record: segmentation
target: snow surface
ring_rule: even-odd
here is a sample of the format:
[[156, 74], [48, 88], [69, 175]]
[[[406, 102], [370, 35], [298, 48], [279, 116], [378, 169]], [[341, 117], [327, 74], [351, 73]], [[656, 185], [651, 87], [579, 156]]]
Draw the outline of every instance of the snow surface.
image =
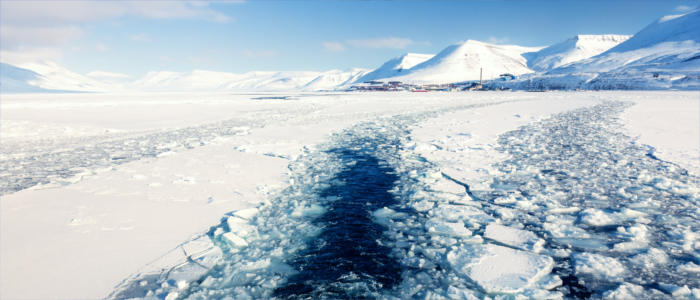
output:
[[[700, 153], [696, 150], [700, 148], [700, 107], [700, 93], [696, 92], [676, 94], [653, 93], [637, 96], [620, 95], [620, 99], [626, 101], [632, 101], [636, 104], [629, 108], [621, 115], [627, 130], [627, 134], [633, 137], [637, 137], [639, 143], [649, 145], [649, 151], [661, 159], [673, 162], [695, 174], [700, 174]], [[688, 124], [682, 126], [676, 124]]]
[[[497, 92], [489, 93], [312, 93], [251, 95], [208, 93], [176, 94], [76, 94], [2, 95], [2, 197], [0, 213], [0, 299], [126, 298], [132, 296], [165, 299], [180, 297], [188, 299], [268, 296], [296, 272], [290, 260], [324, 229], [317, 221], [336, 199], [316, 192], [344, 183], [333, 178], [355, 162], [341, 160], [329, 150], [350, 146], [370, 151], [399, 178], [390, 192], [402, 202], [369, 212], [372, 219], [386, 230], [380, 239], [404, 272], [391, 291], [356, 284], [352, 276], [343, 279], [359, 294], [404, 298], [473, 298], [518, 295], [531, 298], [559, 298], [575, 292], [581, 282], [595, 297], [649, 295], [665, 298], [697, 294], [697, 255], [700, 244], [697, 199], [700, 192], [695, 175], [683, 173], [684, 151], [700, 151], [690, 130], [675, 129], [697, 127], [698, 114], [676, 118], [675, 113], [697, 103], [696, 92], [625, 92], [545, 93]], [[649, 114], [665, 100], [670, 112], [655, 115], [658, 121], [648, 122]], [[654, 147], [660, 158], [653, 158], [644, 144]], [[386, 141], [399, 143], [401, 147], [383, 147]], [[658, 137], [662, 131], [677, 139]]]

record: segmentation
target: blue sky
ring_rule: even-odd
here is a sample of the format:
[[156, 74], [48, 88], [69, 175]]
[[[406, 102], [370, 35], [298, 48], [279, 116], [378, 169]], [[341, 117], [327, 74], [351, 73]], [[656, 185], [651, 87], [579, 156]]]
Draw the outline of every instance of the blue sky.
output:
[[199, 69], [240, 73], [255, 70], [314, 70], [345, 69], [354, 67], [373, 68], [385, 61], [406, 52], [437, 53], [449, 44], [468, 39], [527, 46], [544, 46], [559, 42], [576, 34], [633, 34], [662, 15], [682, 13], [700, 5], [700, 0], [637, 1], [499, 1], [495, 0], [451, 1], [181, 1], [11, 1], [1, 0], [0, 5], [0, 51], [0, 60], [16, 64], [38, 60], [51, 60], [79, 73], [108, 72], [115, 76], [139, 77], [149, 71], [188, 71]]

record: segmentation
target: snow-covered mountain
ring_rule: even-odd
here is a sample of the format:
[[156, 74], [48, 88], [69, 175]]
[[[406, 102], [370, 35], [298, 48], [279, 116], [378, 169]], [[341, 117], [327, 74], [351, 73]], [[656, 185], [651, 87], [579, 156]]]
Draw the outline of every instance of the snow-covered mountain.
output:
[[2, 88], [2, 92], [8, 93], [27, 92], [56, 92], [77, 91], [81, 92], [104, 91], [111, 91], [119, 89], [119, 85], [111, 83], [105, 83], [76, 73], [68, 70], [52, 62], [44, 62], [27, 63], [15, 66], [1, 62], [0, 74], [1, 72], [0, 85]]
[[282, 89], [291, 89], [298, 87], [311, 80], [316, 75], [312, 72], [250, 72], [242, 74], [201, 70], [196, 70], [189, 72], [171, 72], [167, 71], [149, 72], [143, 77], [133, 82], [132, 87], [137, 90], [151, 91], [184, 90], [188, 91], [205, 90], [224, 90], [235, 89], [252, 90], [267, 86], [271, 89], [277, 90]]
[[170, 90], [179, 91], [199, 91], [223, 90], [244, 91], [256, 91], [260, 90], [273, 91], [300, 90], [323, 90], [332, 89], [352, 81], [368, 72], [363, 69], [353, 69], [348, 71], [333, 70], [325, 72], [303, 71], [287, 71], [283, 72], [265, 71], [259, 71], [240, 74], [221, 72], [198, 70], [183, 73], [177, 72], [149, 72], [143, 77], [135, 81], [131, 85], [135, 90], [150, 91], [166, 91]]
[[[131, 82], [125, 74], [117, 80], [104, 80], [98, 76], [85, 76], [68, 70], [52, 62], [29, 63], [16, 66], [2, 64], [1, 92], [96, 91], [259, 91], [324, 90], [343, 89], [353, 84], [373, 80], [423, 84], [435, 84], [479, 80], [482, 68], [484, 80], [494, 79], [505, 73], [522, 76], [516, 80], [491, 82], [496, 87], [507, 87], [522, 89], [700, 89], [700, 9], [685, 14], [662, 17], [631, 37], [623, 35], [578, 35], [565, 41], [545, 48], [508, 45], [497, 45], [473, 40], [469, 40], [449, 46], [436, 55], [410, 53], [391, 59], [375, 70], [353, 69], [321, 72], [309, 71], [257, 71], [240, 74], [200, 70], [185, 72], [155, 71]], [[91, 72], [99, 75], [122, 74], [103, 72]]]
[[496, 45], [473, 40], [469, 40], [449, 46], [430, 59], [417, 65], [397, 76], [382, 79], [387, 80], [395, 80], [410, 83], [448, 83], [471, 80], [478, 80], [480, 76], [480, 69], [483, 68], [483, 79], [495, 78], [504, 73], [510, 73], [516, 75], [533, 72], [527, 65], [526, 59], [521, 55], [524, 53], [537, 51], [541, 49], [536, 47], [526, 47], [510, 45]]
[[629, 39], [632, 36], [624, 35], [604, 34], [606, 35], [577, 35], [562, 42], [545, 48], [536, 52], [526, 53], [522, 55], [527, 59], [527, 64], [529, 68], [535, 71], [547, 71], [566, 64], [595, 56], [608, 50]]
[[300, 89], [305, 90], [325, 90], [346, 88], [356, 82], [361, 78], [365, 76], [370, 72], [369, 70], [356, 68], [348, 71], [334, 70], [324, 72], [306, 84]]
[[700, 89], [700, 9], [685, 14], [663, 17], [649, 25], [624, 42], [596, 56], [559, 67], [544, 73], [530, 75], [509, 85], [516, 88], [529, 89], [692, 89]]
[[407, 53], [400, 56], [393, 58], [382, 65], [378, 68], [370, 72], [356, 80], [357, 83], [403, 75], [402, 74], [406, 71], [421, 63], [422, 63], [430, 59], [435, 56], [432, 54]]
[[40, 75], [32, 80], [25, 81], [27, 84], [48, 90], [78, 91], [85, 92], [114, 91], [124, 88], [119, 84], [113, 83], [108, 83], [79, 74], [69, 70], [53, 62], [46, 61], [31, 63], [25, 63], [17, 66], [29, 70]]
[[347, 86], [369, 71], [364, 69], [353, 69], [345, 71], [333, 70], [324, 72], [308, 71], [287, 71], [283, 72], [267, 71], [257, 71], [240, 74], [201, 70], [197, 70], [189, 72], [175, 72], [165, 71], [149, 72], [141, 78], [129, 82], [125, 80], [115, 81], [104, 81], [81, 75], [70, 71], [52, 62], [25, 64], [26, 68], [21, 68], [8, 64], [2, 63], [2, 77], [0, 83], [3, 93], [45, 92], [66, 91], [101, 92], [126, 91], [262, 91], [315, 90], [329, 90]]
[[46, 92], [46, 90], [34, 85], [30, 84], [30, 82], [35, 82], [41, 80], [41, 75], [33, 71], [21, 68], [0, 62], [0, 92], [6, 93], [7, 92]]

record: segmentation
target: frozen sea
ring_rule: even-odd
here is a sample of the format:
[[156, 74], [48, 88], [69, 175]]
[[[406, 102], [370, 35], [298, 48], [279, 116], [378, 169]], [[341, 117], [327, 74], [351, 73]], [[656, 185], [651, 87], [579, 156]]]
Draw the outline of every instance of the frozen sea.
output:
[[269, 299], [367, 298], [390, 299], [559, 299], [563, 298], [626, 299], [699, 299], [700, 290], [700, 95], [696, 92], [475, 92], [467, 93], [360, 93], [226, 94], [222, 93], [158, 94], [34, 94], [2, 95], [0, 138], [0, 299]]

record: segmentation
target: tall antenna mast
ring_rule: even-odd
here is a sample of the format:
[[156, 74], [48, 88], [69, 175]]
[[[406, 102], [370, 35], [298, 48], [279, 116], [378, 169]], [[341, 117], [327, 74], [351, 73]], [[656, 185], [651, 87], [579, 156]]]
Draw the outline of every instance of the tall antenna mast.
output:
[[482, 85], [482, 80], [483, 68], [480, 68], [480, 78], [479, 85]]

